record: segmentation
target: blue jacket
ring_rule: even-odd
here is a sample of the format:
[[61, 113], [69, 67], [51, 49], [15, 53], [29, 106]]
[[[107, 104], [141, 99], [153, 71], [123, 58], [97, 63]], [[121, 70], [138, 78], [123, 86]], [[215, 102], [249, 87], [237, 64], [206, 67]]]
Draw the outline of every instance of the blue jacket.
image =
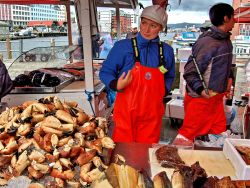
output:
[[[231, 68], [232, 60], [232, 51], [233, 49], [230, 37], [231, 34], [228, 32], [224, 32], [213, 26], [208, 30], [202, 33], [194, 45], [192, 49], [192, 54], [196, 61], [198, 65], [200, 71], [208, 88], [209, 89], [219, 93], [222, 93], [226, 91]], [[184, 68], [184, 73], [183, 77], [184, 77], [187, 83], [187, 91], [190, 96], [195, 97], [199, 97], [201, 93], [204, 88], [198, 74], [193, 61], [192, 56], [190, 56], [187, 63]]]
[[[116, 84], [115, 87], [110, 83], [117, 83], [118, 78], [120, 77], [123, 72], [127, 72], [132, 69], [135, 63], [133, 49], [131, 39], [124, 39], [116, 42], [114, 46], [111, 50], [107, 58], [104, 62], [99, 75], [102, 82], [108, 87], [116, 91]], [[158, 49], [159, 37], [152, 40], [148, 40], [142, 37], [142, 36], [139, 32], [136, 38], [137, 38], [138, 48], [139, 48], [141, 65], [149, 67], [158, 67], [159, 63], [159, 53]], [[175, 75], [175, 61], [173, 49], [172, 47], [165, 43], [163, 43], [163, 50], [165, 63], [164, 66], [168, 71], [164, 76], [165, 80], [165, 84], [167, 91], [170, 91]]]

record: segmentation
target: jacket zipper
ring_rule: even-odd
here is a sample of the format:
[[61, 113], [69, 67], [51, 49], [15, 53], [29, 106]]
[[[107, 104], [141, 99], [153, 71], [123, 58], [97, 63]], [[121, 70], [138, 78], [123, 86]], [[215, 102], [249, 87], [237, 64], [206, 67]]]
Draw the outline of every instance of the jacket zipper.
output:
[[146, 59], [146, 66], [148, 66], [148, 56], [149, 46], [151, 42], [151, 39], [147, 45]]

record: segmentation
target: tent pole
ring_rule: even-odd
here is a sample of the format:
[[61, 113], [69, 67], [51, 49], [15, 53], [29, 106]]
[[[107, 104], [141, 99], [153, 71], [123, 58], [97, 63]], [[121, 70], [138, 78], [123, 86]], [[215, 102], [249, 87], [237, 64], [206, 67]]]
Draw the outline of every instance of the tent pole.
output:
[[119, 6], [120, 5], [116, 4], [116, 16], [117, 30], [117, 39], [120, 40], [121, 38], [121, 28], [120, 25], [121, 27], [120, 20], [120, 11]]
[[84, 57], [85, 77], [85, 88], [86, 92], [91, 93], [92, 99], [94, 99], [90, 101], [92, 105], [94, 112], [96, 112], [95, 102], [94, 88], [94, 84], [93, 67], [92, 48], [91, 32], [90, 15], [90, 1], [88, 0], [81, 0], [81, 13], [80, 15], [85, 19], [81, 19], [82, 23], [81, 24], [82, 28], [81, 29], [82, 32], [81, 33], [83, 41], [83, 50]]
[[65, 4], [67, 16], [67, 20], [68, 30], [68, 41], [69, 45], [72, 45], [73, 44], [72, 39], [72, 33], [71, 22], [70, 7], [70, 0], [68, 0]]

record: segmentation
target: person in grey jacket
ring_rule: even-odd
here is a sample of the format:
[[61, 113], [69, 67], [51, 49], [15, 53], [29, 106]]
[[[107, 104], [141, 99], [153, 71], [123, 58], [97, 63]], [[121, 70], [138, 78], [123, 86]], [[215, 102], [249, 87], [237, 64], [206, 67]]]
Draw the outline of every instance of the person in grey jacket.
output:
[[187, 63], [184, 68], [184, 74], [183, 76], [186, 82], [186, 93], [184, 101], [185, 116], [183, 124], [178, 133], [179, 133], [174, 141], [174, 144], [180, 144], [184, 141], [192, 142], [195, 137], [207, 134], [218, 134], [226, 130], [226, 122], [223, 105], [223, 98], [228, 91], [230, 90], [232, 82], [230, 75], [232, 60], [232, 44], [230, 38], [231, 33], [230, 32], [234, 26], [234, 10], [232, 6], [224, 3], [218, 3], [211, 7], [209, 11], [209, 16], [213, 26], [199, 36], [199, 37], [192, 49], [192, 54], [189, 58]]

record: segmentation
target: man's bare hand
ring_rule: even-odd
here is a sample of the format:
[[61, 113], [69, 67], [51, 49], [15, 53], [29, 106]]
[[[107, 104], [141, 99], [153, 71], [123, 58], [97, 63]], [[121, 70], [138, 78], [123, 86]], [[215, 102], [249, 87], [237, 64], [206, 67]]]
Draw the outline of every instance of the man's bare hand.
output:
[[201, 96], [204, 98], [208, 98], [206, 99], [210, 98], [210, 95], [205, 92], [207, 91], [203, 90], [201, 93]]
[[117, 90], [121, 90], [126, 88], [130, 83], [132, 80], [132, 74], [130, 69], [127, 74], [124, 72], [122, 74], [119, 78], [117, 84]]
[[207, 93], [204, 89], [201, 94], [201, 95], [203, 98], [207, 98], [207, 99], [212, 97], [218, 94], [218, 93], [212, 90], [206, 90], [209, 92]]

